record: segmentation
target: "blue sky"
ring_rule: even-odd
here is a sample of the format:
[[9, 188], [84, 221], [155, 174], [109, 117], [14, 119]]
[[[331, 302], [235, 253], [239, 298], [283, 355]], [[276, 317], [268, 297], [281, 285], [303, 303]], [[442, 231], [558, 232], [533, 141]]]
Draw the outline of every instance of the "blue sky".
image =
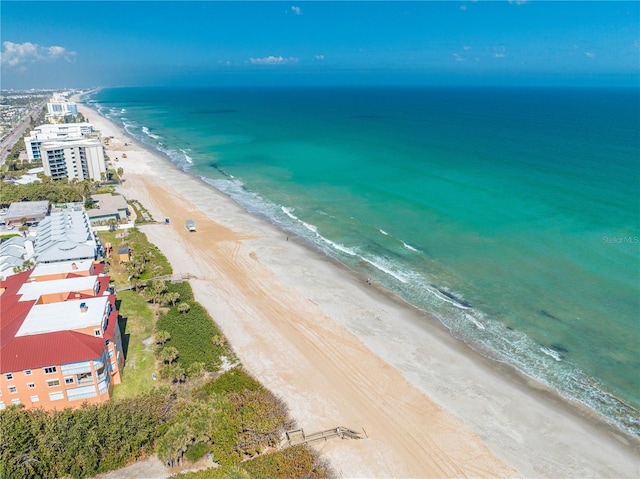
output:
[[638, 2], [520, 1], [358, 2], [211, 2], [115, 2], [17, 2], [2, 0], [1, 7], [2, 56], [1, 65], [2, 88], [75, 87], [154, 85], [391, 84], [438, 85], [638, 85], [640, 66], [640, 7]]

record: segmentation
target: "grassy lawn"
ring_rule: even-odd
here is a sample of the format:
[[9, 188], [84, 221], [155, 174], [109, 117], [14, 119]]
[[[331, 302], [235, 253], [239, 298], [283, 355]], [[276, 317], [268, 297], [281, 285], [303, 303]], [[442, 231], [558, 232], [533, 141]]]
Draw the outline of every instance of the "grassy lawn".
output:
[[[104, 231], [99, 233], [100, 239], [103, 245], [108, 242], [112, 244], [112, 257], [109, 268], [107, 273], [116, 285], [126, 284], [129, 274], [126, 269], [125, 264], [121, 264], [116, 260], [118, 248], [122, 246], [127, 246], [131, 247], [133, 251], [132, 256], [148, 254], [148, 259], [146, 264], [146, 268], [140, 278], [142, 281], [156, 277], [171, 274], [172, 269], [167, 259], [157, 247], [148, 241], [145, 234], [135, 228], [127, 230], [119, 230], [115, 232]], [[125, 236], [117, 238], [117, 236]]]
[[133, 291], [118, 292], [117, 296], [120, 301], [120, 322], [123, 339], [123, 347], [126, 353], [126, 364], [123, 370], [123, 382], [114, 388], [114, 398], [121, 398], [132, 397], [150, 390], [159, 384], [151, 378], [155, 370], [154, 345], [150, 343], [148, 347], [142, 342], [152, 337], [154, 330], [154, 320], [152, 311], [144, 298]]

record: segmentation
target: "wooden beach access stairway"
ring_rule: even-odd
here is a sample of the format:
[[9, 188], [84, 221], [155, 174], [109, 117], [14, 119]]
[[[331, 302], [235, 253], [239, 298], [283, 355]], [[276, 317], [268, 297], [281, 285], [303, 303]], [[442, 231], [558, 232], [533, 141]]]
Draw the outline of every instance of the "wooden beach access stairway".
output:
[[340, 426], [334, 428], [328, 429], [311, 434], [306, 434], [302, 428], [288, 431], [285, 432], [285, 437], [281, 443], [281, 447], [293, 446], [303, 444], [309, 444], [322, 441], [326, 441], [331, 438], [338, 437], [342, 439], [362, 439], [363, 437], [360, 433], [351, 429]]

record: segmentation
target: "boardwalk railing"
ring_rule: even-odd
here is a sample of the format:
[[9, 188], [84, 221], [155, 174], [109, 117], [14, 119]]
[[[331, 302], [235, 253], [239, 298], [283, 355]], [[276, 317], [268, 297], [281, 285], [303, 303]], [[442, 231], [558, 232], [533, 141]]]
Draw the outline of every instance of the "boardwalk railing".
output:
[[308, 444], [326, 440], [336, 437], [343, 439], [362, 439], [362, 435], [358, 432], [348, 428], [339, 426], [334, 428], [325, 430], [311, 434], [306, 434], [302, 428], [288, 431], [285, 432], [285, 437], [281, 443], [281, 447], [292, 446], [303, 444]]

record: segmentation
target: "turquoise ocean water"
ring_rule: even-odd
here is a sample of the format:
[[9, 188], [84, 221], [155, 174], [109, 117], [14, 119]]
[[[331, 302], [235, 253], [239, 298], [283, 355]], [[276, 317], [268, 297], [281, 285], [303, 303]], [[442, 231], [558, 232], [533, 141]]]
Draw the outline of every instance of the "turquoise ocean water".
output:
[[232, 197], [244, 207], [401, 295], [412, 304], [437, 316], [451, 333], [488, 357], [514, 365], [520, 371], [601, 413], [613, 424], [640, 436], [640, 92], [636, 89], [296, 88], [179, 89], [124, 88], [102, 90], [89, 97], [92, 105], [144, 143], [165, 153], [175, 164]]

